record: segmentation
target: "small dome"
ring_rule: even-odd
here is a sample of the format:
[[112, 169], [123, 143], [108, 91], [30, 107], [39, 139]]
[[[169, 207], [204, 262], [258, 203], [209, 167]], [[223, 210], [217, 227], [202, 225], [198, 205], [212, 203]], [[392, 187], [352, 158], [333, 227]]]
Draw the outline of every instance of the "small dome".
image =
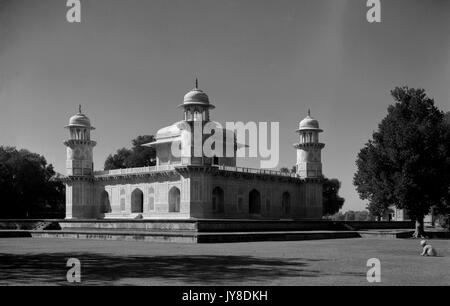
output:
[[183, 107], [191, 105], [196, 105], [202, 107], [207, 107], [212, 109], [215, 107], [210, 103], [208, 95], [205, 92], [198, 88], [198, 81], [196, 78], [195, 88], [190, 91], [185, 95], [183, 100], [183, 104], [179, 105], [179, 107]]
[[69, 123], [70, 126], [90, 126], [90, 121], [88, 117], [87, 117], [83, 114], [76, 114], [70, 118]]
[[201, 90], [197, 88], [195, 88], [189, 92], [184, 96], [184, 101], [183, 99], [184, 104], [189, 103], [200, 103], [209, 104], [209, 99], [208, 95]]
[[85, 127], [90, 129], [94, 129], [91, 125], [90, 120], [87, 116], [81, 113], [81, 105], [78, 113], [74, 115], [69, 119], [69, 123], [66, 127], [66, 128], [73, 127]]
[[319, 127], [319, 121], [314, 118], [310, 116], [310, 112], [308, 110], [308, 116], [302, 120], [299, 124], [299, 130], [315, 130], [322, 131]]

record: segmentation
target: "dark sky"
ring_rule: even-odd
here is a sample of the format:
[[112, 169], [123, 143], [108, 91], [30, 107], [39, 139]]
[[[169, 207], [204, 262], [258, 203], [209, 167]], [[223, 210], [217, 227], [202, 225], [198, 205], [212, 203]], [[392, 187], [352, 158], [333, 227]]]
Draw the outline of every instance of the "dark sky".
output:
[[[96, 169], [100, 169], [107, 155], [121, 147], [130, 145], [130, 140], [140, 134], [154, 134], [158, 129], [181, 119], [182, 115], [176, 107], [181, 101], [184, 94], [192, 88], [196, 76], [216, 107], [211, 118], [217, 121], [280, 121], [280, 167], [295, 165], [295, 150], [291, 145], [298, 140], [294, 131], [309, 107], [324, 131], [320, 139], [327, 144], [323, 153], [323, 167], [325, 176], [338, 178], [343, 182], [341, 194], [346, 198], [345, 209], [363, 209], [365, 205], [358, 197], [352, 184], [356, 155], [371, 136], [392, 100], [388, 92], [396, 86], [424, 87], [442, 110], [450, 111], [450, 0], [408, 0], [382, 1], [382, 23], [370, 25], [366, 20], [366, 0], [238, 0], [82, 0], [82, 24], [67, 24], [65, 0], [0, 0], [0, 144], [17, 146], [42, 154], [61, 172], [65, 172], [65, 149], [62, 143], [68, 136], [64, 127], [81, 103], [96, 129], [91, 137], [99, 143], [94, 151]], [[242, 166], [258, 167], [257, 161], [249, 160]]]

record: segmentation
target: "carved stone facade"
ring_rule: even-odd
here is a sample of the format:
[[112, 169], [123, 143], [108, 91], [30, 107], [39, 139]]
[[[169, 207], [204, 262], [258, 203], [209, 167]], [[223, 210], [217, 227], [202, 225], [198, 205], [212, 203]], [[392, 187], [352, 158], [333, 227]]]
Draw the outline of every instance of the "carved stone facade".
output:
[[146, 145], [155, 147], [157, 154], [157, 166], [103, 171], [93, 171], [92, 160], [92, 151], [96, 143], [90, 140], [90, 132], [93, 128], [89, 120], [81, 111], [70, 119], [69, 126], [71, 139], [65, 142], [67, 149], [67, 175], [64, 179], [66, 186], [66, 219], [101, 219], [105, 218], [118, 219], [186, 219], [191, 218], [218, 219], [222, 218], [243, 219], [251, 218], [264, 219], [317, 219], [322, 217], [322, 170], [320, 152], [324, 145], [319, 142], [318, 133], [321, 132], [317, 121], [308, 115], [299, 125], [300, 142], [294, 145], [297, 149], [297, 173], [285, 173], [271, 170], [236, 167], [236, 158], [185, 157], [175, 158], [169, 149], [173, 143], [184, 144], [186, 132], [181, 126], [183, 122], [188, 124], [210, 122], [209, 110], [214, 108], [209, 102], [208, 96], [196, 87], [186, 95], [182, 104], [184, 120], [162, 129], [156, 135], [156, 141]]

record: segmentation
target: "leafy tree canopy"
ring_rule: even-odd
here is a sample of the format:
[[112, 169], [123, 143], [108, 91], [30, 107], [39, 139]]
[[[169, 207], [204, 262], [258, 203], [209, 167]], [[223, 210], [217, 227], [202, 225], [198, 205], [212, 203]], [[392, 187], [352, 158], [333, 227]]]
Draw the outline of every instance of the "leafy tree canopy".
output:
[[281, 167], [279, 170], [280, 172], [285, 173], [290, 173], [290, 172], [289, 168], [285, 167]]
[[369, 209], [374, 211], [386, 209], [390, 204], [407, 210], [409, 215], [418, 222], [416, 234], [423, 233], [423, 218], [433, 205], [443, 205], [447, 200], [450, 183], [450, 132], [443, 113], [434, 104], [434, 100], [428, 97], [423, 89], [416, 89], [405, 87], [398, 87], [390, 92], [396, 103], [389, 106], [387, 116], [382, 120], [372, 138], [358, 154], [356, 164], [358, 169], [354, 177], [354, 184], [361, 198], [370, 201]]
[[142, 146], [144, 144], [149, 143], [155, 141], [154, 135], [143, 135], [136, 138], [132, 140], [132, 148], [130, 149], [124, 148], [118, 149], [114, 155], [110, 154], [107, 158], [104, 165], [104, 169], [107, 170], [138, 167], [153, 166], [156, 164], [156, 152], [154, 148]]
[[64, 217], [64, 187], [62, 183], [51, 179], [55, 173], [51, 164], [47, 165], [46, 159], [42, 156], [23, 149], [19, 150], [13, 147], [8, 147], [0, 146], [0, 189], [2, 192], [2, 208], [0, 211], [0, 218], [7, 218], [46, 217]]
[[329, 215], [333, 215], [339, 211], [343, 206], [345, 199], [339, 196], [339, 190], [341, 186], [341, 182], [335, 178], [332, 179], [324, 178], [323, 185], [323, 215], [325, 216]]

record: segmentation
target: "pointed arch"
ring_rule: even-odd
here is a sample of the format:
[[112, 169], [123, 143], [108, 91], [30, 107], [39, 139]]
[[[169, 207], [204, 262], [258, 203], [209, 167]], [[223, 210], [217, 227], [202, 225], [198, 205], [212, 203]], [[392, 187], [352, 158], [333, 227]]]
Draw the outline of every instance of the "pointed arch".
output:
[[169, 192], [169, 212], [180, 212], [180, 190], [176, 187], [175, 186], [171, 188]]
[[250, 191], [249, 196], [249, 211], [250, 215], [260, 215], [261, 213], [261, 196], [259, 191], [255, 189], [254, 189]]
[[134, 189], [131, 195], [131, 213], [143, 213], [143, 192], [139, 188], [135, 188], [137, 189]]
[[224, 213], [224, 192], [222, 188], [218, 186], [213, 189], [212, 196], [213, 211], [219, 213]]
[[100, 213], [105, 214], [105, 213], [109, 213], [111, 212], [111, 208], [109, 196], [108, 192], [105, 190], [104, 189], [101, 193], [100, 198]]
[[286, 215], [290, 214], [291, 204], [291, 197], [289, 193], [290, 192], [285, 191], [282, 195], [282, 212], [285, 216]]

